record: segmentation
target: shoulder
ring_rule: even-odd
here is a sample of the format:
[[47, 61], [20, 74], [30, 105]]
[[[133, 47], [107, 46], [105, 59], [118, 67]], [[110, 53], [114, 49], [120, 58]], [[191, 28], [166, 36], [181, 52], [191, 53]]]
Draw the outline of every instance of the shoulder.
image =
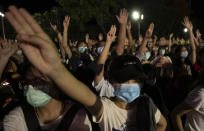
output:
[[25, 121], [23, 111], [21, 107], [16, 107], [15, 109], [9, 112], [9, 114], [8, 114], [4, 117], [3, 122], [4, 130], [7, 131], [17, 130], [18, 131], [27, 131], [27, 127]]

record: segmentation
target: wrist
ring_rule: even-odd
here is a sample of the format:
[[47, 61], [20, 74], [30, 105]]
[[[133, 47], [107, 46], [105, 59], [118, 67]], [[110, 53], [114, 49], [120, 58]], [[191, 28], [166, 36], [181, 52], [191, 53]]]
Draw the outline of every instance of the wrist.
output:
[[8, 61], [10, 57], [11, 56], [6, 56], [2, 55], [4, 56], [0, 55], [0, 60], [3, 61]]
[[58, 78], [60, 77], [58, 76], [61, 76], [66, 70], [67, 72], [67, 70], [61, 62], [60, 61], [60, 65], [59, 65], [51, 70], [51, 71], [46, 74], [54, 80]]

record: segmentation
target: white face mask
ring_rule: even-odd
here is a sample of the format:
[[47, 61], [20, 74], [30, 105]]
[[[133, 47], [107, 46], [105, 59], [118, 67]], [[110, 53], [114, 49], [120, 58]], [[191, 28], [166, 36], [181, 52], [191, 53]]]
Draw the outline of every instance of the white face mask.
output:
[[181, 53], [181, 57], [183, 58], [187, 58], [188, 56], [188, 51], [184, 51], [182, 52]]
[[151, 57], [151, 53], [149, 52], [145, 52], [144, 54], [144, 58], [142, 59], [147, 60]]
[[159, 51], [160, 55], [165, 55], [165, 49], [160, 49], [160, 53]]
[[16, 54], [18, 55], [22, 55], [22, 50], [17, 50]]
[[49, 103], [52, 98], [47, 94], [39, 90], [35, 89], [30, 85], [29, 85], [28, 89], [25, 93], [27, 102], [34, 107], [40, 107], [45, 105]]

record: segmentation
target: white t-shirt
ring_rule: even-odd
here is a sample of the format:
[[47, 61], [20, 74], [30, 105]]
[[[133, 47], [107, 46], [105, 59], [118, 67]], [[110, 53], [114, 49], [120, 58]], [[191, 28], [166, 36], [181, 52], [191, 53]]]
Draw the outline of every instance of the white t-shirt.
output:
[[105, 97], [109, 98], [114, 96], [114, 89], [112, 85], [110, 84], [112, 83], [108, 83], [110, 82], [106, 80], [105, 81], [104, 76], [101, 81], [96, 85], [95, 86], [94, 80], [92, 84], [96, 90], [99, 94], [100, 97], [106, 96]]
[[199, 88], [201, 87], [197, 88], [190, 92], [188, 96], [185, 101], [185, 103], [189, 105], [189, 106], [193, 108], [193, 111], [192, 111], [187, 114], [187, 118], [185, 127], [185, 131], [204, 131], [204, 88]]
[[[127, 123], [131, 123], [131, 122], [128, 118], [132, 117], [136, 117], [132, 112], [134, 111], [132, 110], [125, 110], [120, 108], [116, 105], [110, 100], [106, 98], [101, 98], [103, 105], [103, 109], [104, 107], [103, 113], [100, 119], [97, 121], [95, 117], [93, 117], [93, 121], [97, 123], [99, 123], [99, 125], [102, 131], [124, 131], [126, 128]], [[160, 119], [161, 114], [159, 110], [159, 109], [156, 109], [155, 116], [156, 124]]]
[[[18, 107], [13, 110], [9, 112], [9, 114], [5, 116], [3, 121], [4, 131], [28, 131], [28, 129], [25, 120], [23, 111], [21, 107]], [[82, 109], [79, 109], [79, 110], [75, 116], [70, 126], [69, 130], [74, 131], [92, 131], [91, 121], [90, 123], [88, 116], [86, 115], [86, 111]], [[42, 125], [47, 126], [41, 123], [40, 122], [41, 127]]]

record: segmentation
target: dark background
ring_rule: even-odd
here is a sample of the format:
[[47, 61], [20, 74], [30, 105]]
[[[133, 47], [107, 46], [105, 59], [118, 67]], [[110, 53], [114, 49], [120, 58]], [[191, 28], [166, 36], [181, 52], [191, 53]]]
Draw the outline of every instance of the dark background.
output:
[[[173, 32], [176, 36], [183, 37], [186, 35], [182, 32], [184, 27], [180, 24], [184, 16], [190, 16], [191, 19], [194, 25], [194, 29], [199, 28], [202, 34], [203, 31], [204, 33], [204, 14], [203, 16], [204, 8], [203, 9], [202, 4], [201, 0], [136, 0], [125, 0], [127, 1], [123, 6], [129, 10], [129, 12], [133, 11], [135, 9], [139, 10], [145, 14], [145, 16], [144, 20], [141, 24], [141, 33], [145, 34], [144, 33], [150, 22], [154, 21], [156, 27], [154, 33], [160, 37], [162, 36], [166, 36], [168, 38], [169, 33]], [[0, 8], [5, 12], [8, 6], [12, 4], [16, 5], [18, 7], [23, 7], [30, 11], [33, 14], [39, 12], [37, 13], [42, 13], [46, 11], [49, 11], [54, 6], [58, 6], [59, 8], [59, 4], [54, 0], [43, 0], [39, 1], [33, 0], [1, 0], [0, 3]], [[69, 36], [75, 38], [81, 37], [86, 33], [90, 31], [91, 32], [96, 34], [96, 31], [94, 31], [87, 29], [83, 29], [83, 30], [79, 27], [78, 31], [75, 25], [73, 24], [74, 29], [73, 30], [71, 29], [72, 34], [75, 34], [75, 36]], [[95, 20], [91, 18], [89, 22], [85, 22], [85, 27], [92, 29], [93, 28], [88, 26], [91, 25], [95, 25], [97, 24]], [[108, 27], [104, 26], [103, 27], [99, 26], [96, 29], [105, 34], [109, 28], [109, 24]], [[133, 30], [132, 28], [133, 34], [137, 34], [137, 24], [132, 21], [132, 24], [134, 29]], [[167, 9], [174, 9], [176, 12], [169, 13]], [[10, 27], [6, 27], [7, 34], [9, 33], [14, 34], [10, 32]], [[160, 2], [164, 2], [165, 4], [165, 8], [164, 5], [159, 6]], [[166, 16], [167, 21], [164, 21], [164, 20]], [[76, 31], [76, 30], [79, 32], [73, 32]], [[61, 20], [59, 21], [62, 21], [62, 17]]]

